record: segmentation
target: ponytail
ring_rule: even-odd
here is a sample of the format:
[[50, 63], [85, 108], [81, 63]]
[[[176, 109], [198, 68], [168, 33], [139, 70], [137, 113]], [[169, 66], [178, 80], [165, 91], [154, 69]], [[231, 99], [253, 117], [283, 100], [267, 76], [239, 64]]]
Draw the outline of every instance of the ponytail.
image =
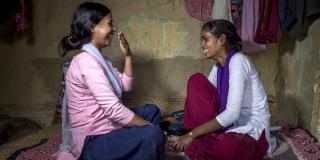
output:
[[68, 51], [73, 50], [80, 49], [82, 46], [83, 45], [80, 40], [71, 35], [69, 35], [64, 37], [63, 37], [61, 41], [60, 40], [59, 49], [59, 55], [62, 57], [64, 57]]

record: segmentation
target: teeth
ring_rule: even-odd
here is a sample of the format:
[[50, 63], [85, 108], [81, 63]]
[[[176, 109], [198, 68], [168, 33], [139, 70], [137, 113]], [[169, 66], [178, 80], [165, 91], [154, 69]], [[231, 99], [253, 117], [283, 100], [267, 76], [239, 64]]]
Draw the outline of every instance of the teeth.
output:
[[202, 51], [204, 52], [208, 52], [209, 49], [205, 49], [205, 50]]

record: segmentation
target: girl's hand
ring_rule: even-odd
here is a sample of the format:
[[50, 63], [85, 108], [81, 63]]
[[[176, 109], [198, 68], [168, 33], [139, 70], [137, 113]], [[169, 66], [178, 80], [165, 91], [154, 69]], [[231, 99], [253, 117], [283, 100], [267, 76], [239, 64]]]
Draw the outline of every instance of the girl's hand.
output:
[[183, 152], [187, 147], [189, 145], [192, 143], [193, 139], [190, 135], [189, 137], [186, 133], [186, 135], [184, 135], [180, 137], [176, 138], [177, 139], [173, 142], [171, 142], [170, 146], [171, 150], [172, 148], [178, 151]]
[[120, 44], [120, 48], [123, 53], [126, 57], [129, 56], [131, 56], [132, 53], [131, 52], [128, 42], [125, 37], [123, 33], [121, 32], [118, 33], [118, 37]]

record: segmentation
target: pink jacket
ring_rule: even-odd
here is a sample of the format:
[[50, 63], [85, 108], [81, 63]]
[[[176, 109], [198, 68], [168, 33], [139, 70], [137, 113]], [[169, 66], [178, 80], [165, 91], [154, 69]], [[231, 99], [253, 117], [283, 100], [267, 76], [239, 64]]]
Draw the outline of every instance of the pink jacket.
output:
[[[68, 160], [71, 159], [78, 159], [81, 153], [83, 146], [85, 137], [88, 135], [97, 135], [104, 134], [117, 129], [121, 128], [127, 124], [133, 119], [134, 113], [122, 104], [121, 100], [116, 95], [107, 77], [105, 76], [103, 68], [95, 58], [86, 52], [82, 52], [74, 57], [65, 76], [67, 97], [68, 101], [68, 109], [70, 126], [71, 136], [71, 153], [63, 152], [59, 154], [58, 159]], [[118, 77], [121, 81], [122, 91], [130, 91], [132, 87], [133, 78], [130, 77], [117, 71]]]

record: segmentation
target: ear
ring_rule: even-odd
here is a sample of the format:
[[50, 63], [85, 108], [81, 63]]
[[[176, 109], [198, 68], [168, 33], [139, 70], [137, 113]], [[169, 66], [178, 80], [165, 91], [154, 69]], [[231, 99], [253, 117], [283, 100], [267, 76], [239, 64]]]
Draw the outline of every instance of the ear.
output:
[[95, 29], [96, 25], [94, 24], [92, 24], [90, 28], [91, 33], [94, 33], [95, 31]]
[[227, 40], [226, 37], [226, 35], [225, 34], [221, 34], [219, 38], [219, 41], [221, 45], [225, 45]]

